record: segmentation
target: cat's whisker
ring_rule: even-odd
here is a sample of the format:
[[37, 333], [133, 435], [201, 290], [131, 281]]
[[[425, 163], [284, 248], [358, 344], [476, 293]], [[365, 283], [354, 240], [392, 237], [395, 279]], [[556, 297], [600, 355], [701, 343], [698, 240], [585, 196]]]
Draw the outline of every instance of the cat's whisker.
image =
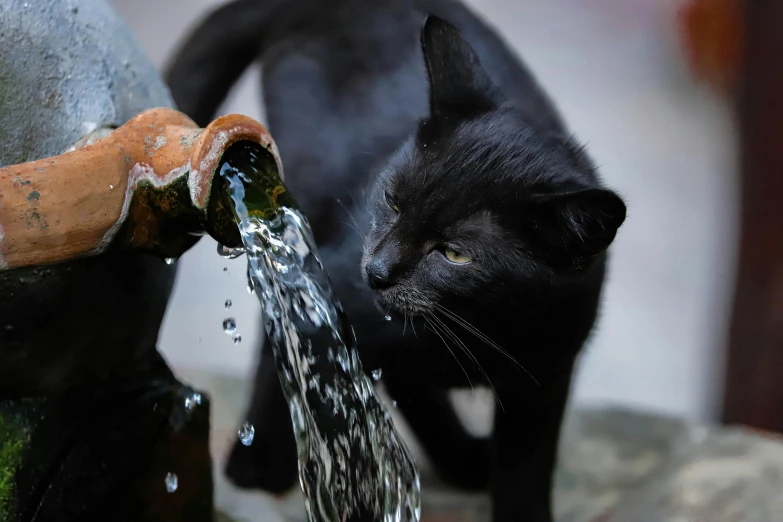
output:
[[457, 363], [460, 367], [465, 375], [474, 393], [475, 393], [475, 389], [471, 380], [467, 372], [464, 367], [450, 347], [435, 325], [430, 319], [430, 317], [434, 318], [434, 316], [430, 316], [424, 315], [423, 317], [434, 333], [440, 338], [444, 345]]
[[351, 201], [353, 205], [355, 208], [359, 208], [360, 206], [357, 202], [353, 189], [348, 192], [348, 195], [351, 199]]
[[352, 190], [348, 192], [348, 194], [351, 200], [356, 211], [365, 212], [367, 211], [367, 198], [366, 191], [360, 189], [360, 199], [358, 203], [354, 190]]
[[403, 335], [405, 335], [407, 327], [408, 318], [407, 313], [405, 313], [403, 314], [404, 318]]
[[363, 237], [360, 232], [356, 227], [349, 223], [344, 221], [340, 221], [338, 222], [347, 226], [357, 233], [358, 236], [362, 239], [363, 239]]
[[336, 199], [336, 200], [343, 208], [346, 212], [350, 218], [354, 226], [354, 230], [362, 237], [360, 232], [359, 229], [360, 228], [357, 221], [355, 217], [348, 207], [343, 203], [341, 199], [337, 198]]
[[490, 378], [477, 359], [467, 346], [443, 321], [434, 314], [432, 314], [432, 319], [435, 320], [444, 331], [452, 340], [456, 341], [458, 345], [471, 360], [475, 366], [482, 374], [491, 388], [501, 410], [504, 411], [504, 408], [495, 387]]
[[416, 331], [414, 321], [414, 317], [411, 317], [411, 320], [410, 320], [413, 333], [417, 340], [419, 339]]
[[435, 303], [435, 306], [446, 316], [485, 343], [503, 355], [515, 364], [518, 368], [526, 373], [536, 384], [540, 386], [540, 384], [534, 376], [510, 354], [477, 328], [457, 314], [449, 310], [439, 303]]

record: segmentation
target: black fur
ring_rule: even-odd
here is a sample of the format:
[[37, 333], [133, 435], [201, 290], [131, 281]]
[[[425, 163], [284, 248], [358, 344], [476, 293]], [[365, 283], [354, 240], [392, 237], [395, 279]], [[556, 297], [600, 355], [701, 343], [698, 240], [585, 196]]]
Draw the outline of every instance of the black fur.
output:
[[[558, 115], [527, 70], [494, 33], [462, 5], [452, 0], [311, 0], [266, 2], [241, 0], [222, 9], [244, 20], [234, 27], [223, 14], [212, 16], [194, 33], [206, 40], [184, 45], [166, 76], [181, 110], [206, 122], [247, 62], [248, 49], [258, 50], [264, 69], [264, 93], [270, 129], [280, 149], [288, 185], [308, 215], [335, 288], [355, 328], [365, 369], [382, 368], [384, 383], [442, 477], [457, 487], [492, 490], [494, 521], [551, 521], [551, 487], [559, 430], [574, 362], [595, 321], [605, 269], [605, 254], [625, 216], [624, 202], [601, 184], [587, 155], [566, 133]], [[289, 419], [268, 350], [264, 350], [248, 419], [258, 428], [252, 447], [235, 446], [226, 472], [238, 485], [282, 492], [296, 484], [296, 462]], [[491, 384], [498, 399], [492, 436], [486, 440], [467, 434], [447, 398], [448, 388]], [[236, 55], [228, 42], [244, 42]], [[397, 320], [383, 321], [388, 312]]]

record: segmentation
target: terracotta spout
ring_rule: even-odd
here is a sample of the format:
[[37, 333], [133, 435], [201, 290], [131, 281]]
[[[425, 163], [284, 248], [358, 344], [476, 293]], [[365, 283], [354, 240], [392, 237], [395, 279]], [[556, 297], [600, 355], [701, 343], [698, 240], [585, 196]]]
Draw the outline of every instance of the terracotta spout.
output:
[[239, 246], [238, 230], [222, 198], [214, 195], [213, 180], [222, 155], [233, 142], [248, 140], [259, 143], [269, 151], [282, 174], [282, 169], [274, 142], [264, 127], [249, 117], [234, 115], [220, 117], [202, 130], [182, 113], [169, 109], [152, 109], [141, 114], [102, 138], [81, 148], [53, 157], [0, 169], [0, 270], [26, 266], [43, 265], [101, 253], [110, 248], [127, 247], [150, 251], [165, 257], [177, 257], [194, 244], [205, 231], [227, 246]]

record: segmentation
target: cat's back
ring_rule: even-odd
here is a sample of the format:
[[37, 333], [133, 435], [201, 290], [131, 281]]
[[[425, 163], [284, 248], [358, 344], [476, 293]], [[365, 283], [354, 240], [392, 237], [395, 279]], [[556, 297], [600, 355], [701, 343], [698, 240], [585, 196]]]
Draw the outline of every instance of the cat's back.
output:
[[327, 80], [323, 87], [339, 96], [347, 94], [345, 90], [356, 86], [352, 83], [358, 78], [371, 79], [410, 66], [411, 56], [418, 53], [418, 35], [423, 18], [412, 0], [380, 0], [369, 2], [362, 0], [297, 0], [280, 9], [278, 19], [264, 41], [264, 67], [274, 69], [287, 66], [285, 62], [297, 58], [314, 61], [322, 71], [323, 79]]
[[[363, 200], [362, 191], [372, 172], [396, 149], [428, 109], [424, 64], [420, 57], [418, 34], [424, 19], [410, 0], [294, 0], [280, 10], [272, 29], [264, 38], [262, 59], [264, 100], [269, 127], [278, 145], [286, 170], [286, 181], [309, 215], [323, 216], [323, 221], [334, 222], [348, 220], [338, 200], [351, 206], [354, 200]], [[327, 230], [316, 230], [316, 238], [332, 234]]]
[[[421, 101], [426, 93], [426, 79], [420, 45], [420, 31], [428, 15], [435, 15], [455, 25], [474, 49], [493, 81], [505, 91], [507, 96], [524, 105], [535, 104], [540, 108], [539, 115], [543, 120], [554, 116], [555, 109], [521, 59], [506, 43], [497, 30], [459, 0], [299, 0], [292, 0], [281, 4], [272, 30], [264, 38], [264, 70], [290, 69], [292, 61], [310, 62], [320, 70], [321, 78], [325, 83], [320, 86], [339, 98], [354, 95], [364, 96], [372, 85], [365, 83], [404, 69], [416, 79], [403, 87], [418, 94], [417, 100]], [[426, 115], [426, 104], [420, 104], [422, 109]]]
[[419, 58], [418, 34], [423, 18], [410, 0], [300, 0], [283, 11], [275, 28], [267, 37], [263, 59], [265, 100], [271, 129], [278, 142], [288, 138], [279, 134], [293, 128], [299, 136], [304, 132], [316, 141], [311, 146], [331, 146], [330, 153], [336, 153], [335, 146], [350, 147], [367, 143], [365, 153], [379, 146], [372, 139], [408, 132], [411, 124], [427, 112], [423, 62]]
[[340, 184], [356, 185], [350, 178], [358, 174], [366, 178], [367, 171], [380, 164], [414, 131], [417, 121], [428, 114], [426, 72], [420, 46], [420, 31], [427, 16], [432, 13], [456, 24], [474, 48], [493, 80], [533, 118], [550, 127], [558, 127], [561, 122], [552, 105], [521, 61], [494, 30], [457, 0], [292, 0], [281, 8], [271, 31], [264, 38], [263, 66], [265, 102], [270, 129], [275, 136], [285, 163], [286, 155], [310, 169], [318, 156], [320, 164], [328, 158], [325, 175]]

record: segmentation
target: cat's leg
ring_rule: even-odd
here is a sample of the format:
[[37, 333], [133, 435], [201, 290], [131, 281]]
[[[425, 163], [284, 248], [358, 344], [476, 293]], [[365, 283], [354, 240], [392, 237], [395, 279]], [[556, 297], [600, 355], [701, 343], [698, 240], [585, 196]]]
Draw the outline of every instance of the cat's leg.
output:
[[255, 428], [255, 435], [251, 446], [245, 446], [236, 440], [226, 466], [226, 474], [233, 483], [240, 487], [261, 489], [273, 493], [284, 493], [296, 485], [298, 480], [297, 453], [290, 414], [279, 382], [274, 357], [266, 338], [255, 377], [253, 394], [246, 418]]
[[482, 490], [489, 488], [491, 465], [490, 439], [471, 435], [465, 428], [457, 415], [445, 389], [432, 386], [400, 373], [390, 371], [383, 381], [387, 390], [393, 399], [397, 401], [397, 407], [401, 412], [441, 478], [449, 485], [466, 490]]
[[540, 386], [522, 384], [502, 391], [504, 410], [497, 409], [492, 440], [492, 488], [493, 522], [552, 522], [552, 492], [560, 429], [568, 397], [573, 361], [569, 361], [549, 374], [551, 378], [539, 378]]

